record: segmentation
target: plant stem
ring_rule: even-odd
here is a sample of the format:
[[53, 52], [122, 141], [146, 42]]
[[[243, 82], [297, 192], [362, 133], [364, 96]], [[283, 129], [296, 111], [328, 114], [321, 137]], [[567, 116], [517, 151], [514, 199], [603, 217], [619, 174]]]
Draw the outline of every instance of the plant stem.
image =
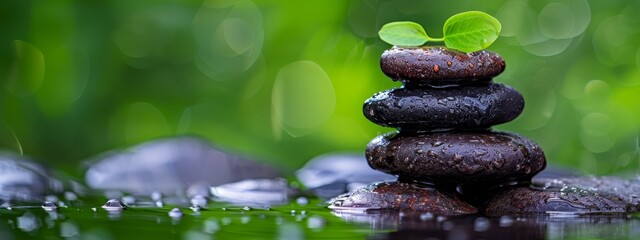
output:
[[429, 41], [438, 42], [442, 42], [444, 41], [444, 37], [442, 38], [435, 38], [427, 37], [428, 42]]

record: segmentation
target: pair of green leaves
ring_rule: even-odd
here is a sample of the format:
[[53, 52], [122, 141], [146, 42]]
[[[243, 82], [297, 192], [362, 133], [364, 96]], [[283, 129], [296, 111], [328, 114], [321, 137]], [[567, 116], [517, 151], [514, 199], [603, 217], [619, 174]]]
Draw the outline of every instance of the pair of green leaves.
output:
[[420, 46], [424, 44], [428, 41], [444, 42], [447, 47], [453, 49], [465, 52], [472, 52], [484, 49], [491, 45], [497, 38], [501, 29], [501, 25], [499, 21], [493, 17], [483, 12], [475, 11], [470, 11], [457, 14], [449, 18], [445, 23], [443, 29], [444, 38], [433, 38], [429, 37], [422, 26], [414, 22], [392, 22], [384, 25], [378, 33], [381, 39], [390, 44], [398, 46], [413, 47]]

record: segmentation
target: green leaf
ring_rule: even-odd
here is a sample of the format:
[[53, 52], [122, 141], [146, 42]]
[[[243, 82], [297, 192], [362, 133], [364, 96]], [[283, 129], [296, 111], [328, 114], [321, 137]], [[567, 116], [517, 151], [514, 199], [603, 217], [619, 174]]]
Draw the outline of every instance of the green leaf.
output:
[[445, 45], [450, 48], [466, 52], [472, 52], [484, 49], [491, 45], [497, 38], [501, 29], [501, 25], [497, 19], [485, 13], [477, 11], [470, 11], [457, 14], [451, 17], [445, 22], [443, 31], [444, 35]]
[[388, 23], [383, 26], [378, 33], [380, 38], [384, 41], [390, 44], [398, 46], [405, 46], [409, 47], [416, 46], [420, 46], [424, 44], [429, 38], [422, 26], [414, 22], [402, 21], [404, 22], [394, 22]]

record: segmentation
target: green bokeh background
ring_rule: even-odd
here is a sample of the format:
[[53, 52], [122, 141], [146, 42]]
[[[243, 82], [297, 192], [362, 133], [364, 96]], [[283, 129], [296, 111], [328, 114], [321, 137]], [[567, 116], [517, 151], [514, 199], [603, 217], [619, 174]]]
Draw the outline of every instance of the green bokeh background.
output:
[[497, 17], [503, 25], [502, 36], [488, 49], [501, 54], [507, 60], [507, 69], [494, 80], [513, 86], [523, 94], [527, 104], [523, 114], [512, 122], [495, 128], [520, 133], [540, 143], [550, 163], [594, 174], [635, 174], [639, 168], [640, 81], [640, 1], [623, 0], [597, 1], [574, 0], [510, 1], [481, 0], [451, 1], [398, 0], [394, 1], [355, 0], [351, 1], [253, 1], [249, 0], [133, 1], [2, 1], [0, 8], [0, 147], [25, 154], [64, 171], [75, 172], [80, 161], [104, 151], [125, 147], [156, 138], [186, 134], [201, 135], [227, 150], [253, 156], [290, 172], [318, 154], [335, 151], [362, 151], [367, 142], [378, 134], [390, 131], [367, 121], [361, 111], [363, 101], [377, 91], [400, 86], [383, 75], [378, 64], [380, 53], [390, 46], [377, 39], [377, 30], [386, 22], [404, 20], [421, 23], [431, 37], [441, 37], [442, 25], [449, 16], [463, 11], [480, 10]]

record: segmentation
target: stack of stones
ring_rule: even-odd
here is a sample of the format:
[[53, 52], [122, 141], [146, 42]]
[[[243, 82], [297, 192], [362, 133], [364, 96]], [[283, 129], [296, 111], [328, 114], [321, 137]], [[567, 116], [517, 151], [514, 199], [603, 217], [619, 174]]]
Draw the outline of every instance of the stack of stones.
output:
[[546, 163], [544, 153], [538, 145], [525, 137], [512, 133], [490, 131], [491, 126], [511, 121], [521, 113], [524, 107], [523, 96], [511, 87], [492, 82], [492, 78], [500, 74], [505, 68], [505, 61], [496, 53], [481, 51], [466, 54], [441, 47], [401, 48], [395, 47], [383, 52], [380, 64], [384, 73], [395, 81], [401, 81], [404, 87], [387, 90], [377, 93], [365, 102], [363, 111], [367, 118], [378, 125], [397, 128], [399, 131], [375, 137], [367, 146], [366, 155], [369, 165], [374, 169], [399, 176], [398, 182], [380, 183], [344, 196], [333, 203], [333, 207], [350, 206], [377, 208], [394, 208], [419, 210], [448, 215], [475, 213], [480, 200], [470, 196], [478, 196], [506, 186], [527, 185], [533, 176], [544, 168]]

